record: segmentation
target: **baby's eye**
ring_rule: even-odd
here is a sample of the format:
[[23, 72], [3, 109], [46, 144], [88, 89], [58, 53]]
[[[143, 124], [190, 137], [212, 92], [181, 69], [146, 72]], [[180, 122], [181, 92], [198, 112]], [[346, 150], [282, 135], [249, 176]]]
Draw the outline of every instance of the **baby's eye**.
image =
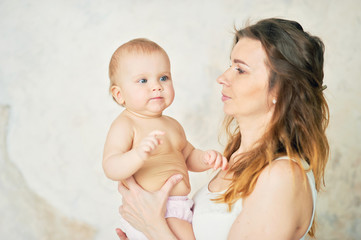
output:
[[168, 78], [168, 76], [162, 76], [160, 79], [160, 81], [166, 81]]
[[146, 83], [147, 81], [147, 79], [141, 79], [137, 82], [142, 83]]

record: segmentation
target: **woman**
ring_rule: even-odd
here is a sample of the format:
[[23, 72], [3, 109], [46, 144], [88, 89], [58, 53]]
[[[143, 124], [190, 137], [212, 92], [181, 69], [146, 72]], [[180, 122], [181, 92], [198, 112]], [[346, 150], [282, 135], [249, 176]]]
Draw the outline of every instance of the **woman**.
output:
[[[229, 161], [229, 170], [221, 171], [203, 188], [193, 197], [195, 201], [193, 223], [194, 236], [190, 233], [185, 233], [185, 238], [210, 239], [304, 239], [307, 234], [314, 236], [314, 220], [316, 197], [323, 180], [325, 166], [328, 158], [329, 148], [325, 132], [328, 122], [328, 107], [323, 94], [323, 63], [324, 45], [320, 39], [305, 32], [300, 24], [293, 21], [272, 18], [262, 20], [236, 32], [234, 44], [231, 54], [231, 66], [216, 81], [222, 85], [222, 99], [226, 116], [224, 123], [228, 139], [224, 154]], [[168, 181], [160, 191], [153, 193], [145, 192], [132, 179], [128, 179], [129, 189], [120, 184], [119, 190], [123, 197], [123, 204], [120, 208], [121, 215], [150, 239], [176, 239], [164, 221], [164, 210], [168, 192], [179, 181], [175, 176]]]

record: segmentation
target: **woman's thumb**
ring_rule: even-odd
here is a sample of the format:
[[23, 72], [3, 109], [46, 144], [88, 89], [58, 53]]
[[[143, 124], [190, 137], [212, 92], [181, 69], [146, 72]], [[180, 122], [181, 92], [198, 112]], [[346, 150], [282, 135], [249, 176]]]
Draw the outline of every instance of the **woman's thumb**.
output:
[[177, 174], [172, 176], [166, 181], [166, 182], [160, 190], [162, 192], [168, 195], [169, 195], [170, 192], [176, 184], [180, 182], [183, 178], [183, 175], [179, 174]]

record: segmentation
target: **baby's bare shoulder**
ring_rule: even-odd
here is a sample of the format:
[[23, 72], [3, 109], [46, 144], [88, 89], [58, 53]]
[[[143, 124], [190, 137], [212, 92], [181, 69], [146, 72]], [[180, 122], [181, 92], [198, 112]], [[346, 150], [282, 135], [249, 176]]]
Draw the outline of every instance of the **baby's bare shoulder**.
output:
[[163, 115], [162, 117], [164, 120], [165, 121], [169, 122], [171, 124], [177, 124], [177, 125], [181, 126], [179, 122], [174, 118], [166, 115]]
[[167, 125], [167, 126], [180, 131], [183, 131], [183, 128], [179, 122], [175, 119], [169, 116], [164, 115], [162, 116], [164, 120]]
[[117, 116], [113, 121], [111, 125], [111, 129], [132, 129], [133, 124], [134, 126], [134, 122], [126, 113], [125, 115], [123, 111], [122, 113]]

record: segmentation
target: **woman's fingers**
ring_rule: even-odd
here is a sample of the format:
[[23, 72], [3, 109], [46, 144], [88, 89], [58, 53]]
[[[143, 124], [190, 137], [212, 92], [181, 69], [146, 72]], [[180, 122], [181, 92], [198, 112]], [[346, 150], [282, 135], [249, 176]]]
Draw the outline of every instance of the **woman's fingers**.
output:
[[118, 192], [122, 195], [128, 191], [130, 190], [124, 185], [125, 184], [121, 181], [119, 181], [118, 184]]
[[172, 176], [171, 176], [162, 187], [160, 190], [162, 192], [167, 195], [169, 195], [170, 191], [172, 190], [174, 186], [182, 180], [183, 176], [181, 174], [177, 174]]
[[[169, 178], [160, 190], [155, 192], [151, 192], [145, 191], [142, 187], [138, 185], [133, 177], [131, 177], [123, 181], [123, 183], [119, 183], [119, 192], [123, 195], [122, 202], [122, 206], [119, 207], [119, 211], [120, 215], [134, 227], [142, 232], [147, 232], [147, 225], [155, 219], [160, 219], [164, 220], [164, 216], [166, 209], [166, 204], [169, 194], [171, 190], [183, 177], [180, 173]], [[117, 231], [122, 235], [118, 235], [121, 239], [125, 239], [121, 232]], [[124, 187], [127, 186], [128, 188]]]
[[141, 188], [137, 183], [134, 178], [133, 176], [130, 177], [124, 180], [125, 183], [129, 189], [130, 190], [135, 190]]
[[133, 176], [130, 177], [122, 181], [119, 181], [118, 184], [118, 191], [122, 196], [124, 201], [129, 197], [131, 192], [133, 192], [133, 193], [138, 191], [139, 193], [140, 189], [143, 190], [137, 183], [134, 178]]

